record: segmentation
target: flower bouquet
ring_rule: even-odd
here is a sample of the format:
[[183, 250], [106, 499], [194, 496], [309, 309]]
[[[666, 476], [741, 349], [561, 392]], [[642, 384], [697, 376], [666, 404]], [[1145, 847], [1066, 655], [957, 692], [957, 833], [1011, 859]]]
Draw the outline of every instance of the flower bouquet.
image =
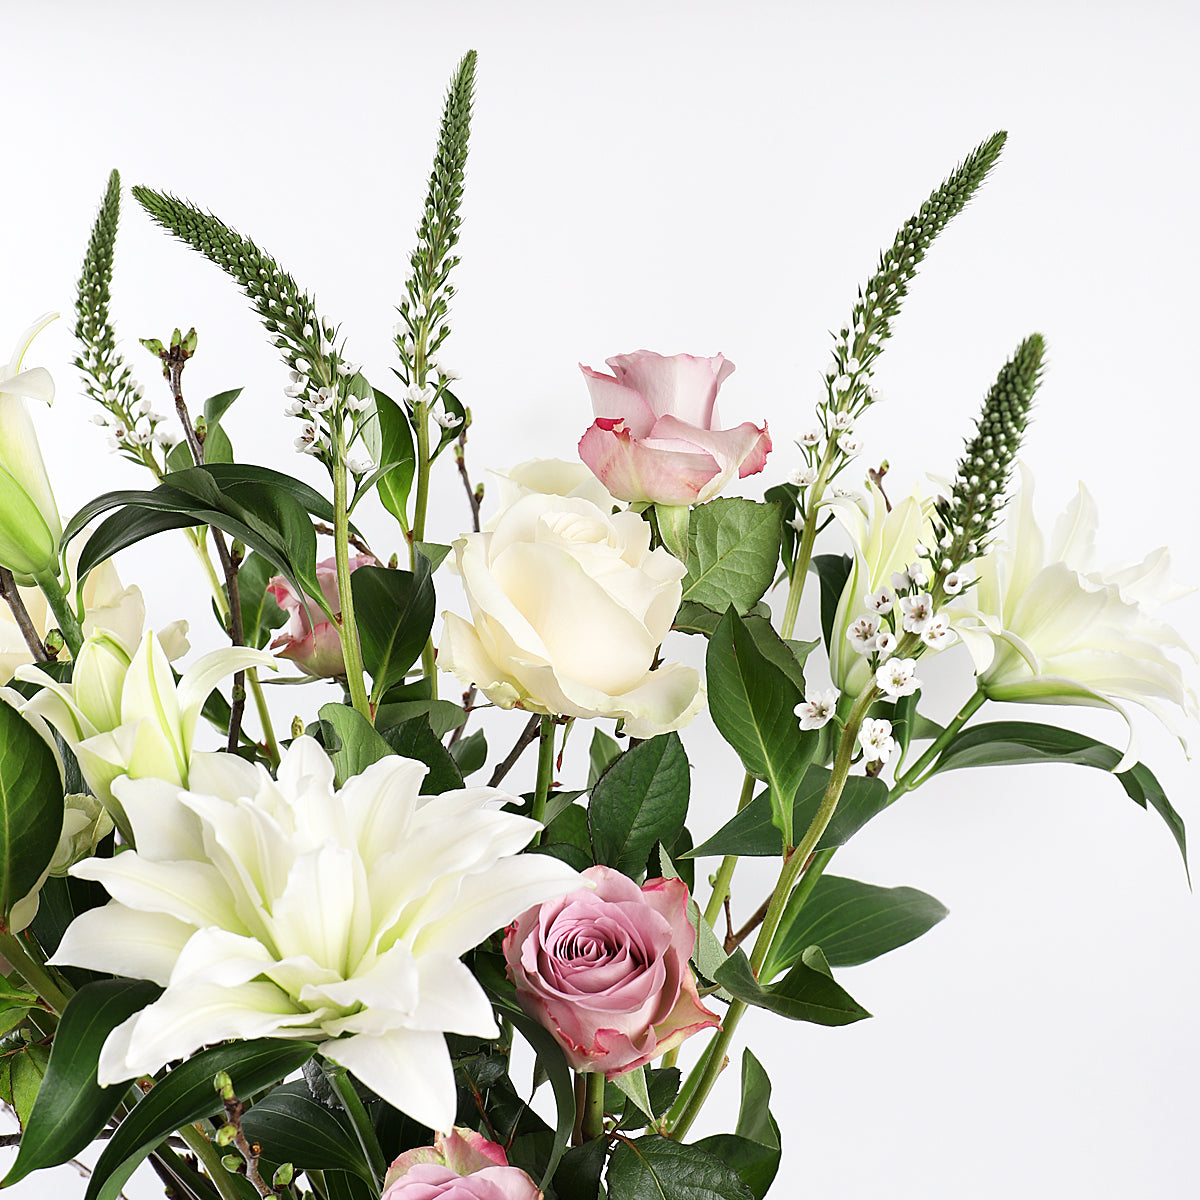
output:
[[[96, 425], [131, 466], [130, 487], [99, 496], [62, 524], [27, 402], [53, 398], [49, 372], [24, 363], [44, 317], [22, 338], [0, 382], [0, 579], [7, 622], [0, 665], [0, 951], [6, 959], [1, 1087], [23, 1130], [5, 1186], [67, 1161], [102, 1138], [85, 1200], [112, 1200], [144, 1162], [175, 1197], [534, 1200], [748, 1200], [773, 1188], [786, 1139], [771, 1111], [771, 1066], [736, 1039], [746, 1009], [836, 1027], [869, 1017], [834, 973], [902, 947], [946, 916], [932, 895], [840, 877], [828, 869], [840, 848], [882, 810], [942, 773], [993, 764], [1065, 762], [1113, 774], [1131, 800], [1157, 810], [1184, 853], [1183, 822], [1137, 753], [1052, 724], [977, 715], [984, 702], [1145, 708], [1175, 729], [1197, 709], [1177, 657], [1188, 647], [1152, 610], [1173, 594], [1165, 550], [1114, 573], [1091, 562], [1095, 512], [1083, 488], [1048, 540], [1034, 522], [1029, 475], [1010, 488], [1043, 367], [1043, 338], [1031, 334], [999, 370], [958, 462], [929, 464], [949, 477], [929, 494], [890, 496], [885, 462], [862, 468], [876, 363], [925, 254], [998, 162], [1005, 135], [981, 142], [902, 227], [836, 332], [817, 410], [774, 449], [767, 426], [718, 418], [717, 393], [734, 368], [724, 357], [627, 353], [581, 371], [592, 408], [572, 457], [503, 465], [484, 491], [467, 468], [470, 411], [445, 360], [476, 64], [468, 53], [453, 75], [395, 332], [389, 391], [373, 385], [337, 323], [257, 244], [194, 204], [142, 186], [131, 193], [143, 213], [226, 272], [248, 298], [289, 371], [284, 389], [296, 450], [320, 465], [323, 488], [245, 460], [223, 427], [237, 390], [194, 402], [185, 368], [200, 346], [195, 330], [142, 342], [164, 380], [155, 393], [134, 381], [108, 312], [122, 185], [113, 171], [87, 249], [76, 302], [79, 367]], [[142, 593], [121, 580], [113, 556], [147, 539], [186, 539], [216, 618], [197, 657], [181, 625], [149, 630]], [[687, 727], [704, 708], [745, 775], [739, 801], [714, 828], [692, 821]], [[922, 677], [929, 658], [959, 640], [971, 654], [975, 690], [944, 726], [922, 711]], [[738, 923], [730, 901], [740, 858], [775, 860], [773, 887]], [[281, 681], [340, 683], [341, 695], [277, 728]], [[692, 1126], [725, 1071], [741, 1102], [733, 1129], [692, 1139]], [[430, 506], [432, 471], [455, 469], [466, 488], [460, 511]], [[586, 775], [560, 780], [567, 735], [588, 740]], [[505, 790], [512, 769], [536, 745], [536, 785], [525, 795]], [[779, 464], [781, 478], [754, 500], [725, 492]], [[390, 541], [366, 538], [364, 512], [386, 512]], [[800, 626], [805, 588], [819, 592], [819, 618]]]

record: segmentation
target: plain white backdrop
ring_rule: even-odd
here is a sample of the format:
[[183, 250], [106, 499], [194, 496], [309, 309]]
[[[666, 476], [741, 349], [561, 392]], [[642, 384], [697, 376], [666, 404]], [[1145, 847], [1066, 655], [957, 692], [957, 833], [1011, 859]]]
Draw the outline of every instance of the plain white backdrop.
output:
[[[893, 494], [952, 469], [987, 385], [1026, 333], [1046, 335], [1049, 367], [1025, 450], [1048, 522], [1084, 478], [1101, 507], [1101, 554], [1115, 562], [1170, 544], [1181, 579], [1200, 583], [1195, 486], [1196, 168], [1200, 105], [1194, 68], [1200, 25], [1194, 5], [1165, 3], [369, 4], [5, 4], [5, 171], [0, 228], [0, 343], [49, 307], [65, 312], [26, 360], [52, 369], [60, 395], [38, 426], [64, 515], [102, 490], [147, 482], [106, 448], [77, 387], [69, 315], [79, 263], [109, 169], [206, 206], [273, 253], [338, 321], [375, 384], [388, 388], [391, 330], [430, 164], [445, 83], [465, 49], [480, 53], [453, 336], [445, 347], [475, 418], [468, 454], [473, 473], [533, 457], [569, 457], [591, 414], [577, 365], [638, 348], [728, 356], [738, 365], [720, 400], [727, 422], [768, 419], [777, 446], [759, 483], [778, 483], [799, 460], [790, 440], [809, 426], [830, 339], [896, 228], [968, 150], [999, 127], [1011, 135], [993, 179], [930, 251], [876, 374], [887, 400], [862, 425], [869, 460], [889, 459]], [[1169, 832], [1101, 773], [1066, 766], [949, 774], [886, 812], [837, 857], [836, 873], [933, 892], [952, 915], [921, 941], [841, 977], [875, 1018], [841, 1031], [748, 1018], [739, 1035], [771, 1069], [786, 1156], [774, 1194], [860, 1198], [1188, 1197], [1198, 1189], [1200, 917]], [[233, 283], [151, 225], [126, 196], [111, 309], [126, 354], [154, 393], [159, 377], [136, 340], [195, 324], [201, 347], [184, 380], [193, 399], [240, 384], [247, 390], [226, 421], [238, 456], [320, 479], [291, 449], [294, 427], [281, 413], [285, 371]], [[189, 615], [197, 650], [220, 644], [182, 540], [167, 535], [121, 559], [124, 578], [142, 584], [156, 624]], [[693, 831], [711, 833], [735, 805], [741, 770], [702, 718], [685, 740], [693, 757]], [[1143, 754], [1192, 828], [1200, 828], [1199, 769], [1149, 720], [1140, 728]], [[972, 689], [961, 650], [927, 669], [934, 716], [951, 714]], [[446, 541], [467, 527], [467, 506], [447, 458], [436, 491], [430, 536]], [[744, 864], [734, 882], [737, 912], [752, 912], [771, 882], [766, 865]], [[16, 1198], [83, 1195], [80, 1178], [68, 1169], [18, 1185]], [[727, 1129], [737, 1106], [734, 1068], [694, 1132]], [[1100, 715], [1045, 708], [1029, 714], [1121, 739], [1120, 723]], [[288, 690], [276, 702], [284, 719], [328, 697]], [[1167, 614], [1185, 631], [1200, 624], [1195, 594]], [[522, 718], [491, 718], [494, 746], [507, 747]], [[396, 545], [387, 519], [364, 517], [378, 547]], [[588, 739], [578, 730], [563, 775], [570, 780]], [[131, 1196], [160, 1194], [150, 1175], [131, 1184]], [[680, 638], [674, 653], [699, 663], [699, 647]], [[464, 610], [447, 577], [443, 604]]]

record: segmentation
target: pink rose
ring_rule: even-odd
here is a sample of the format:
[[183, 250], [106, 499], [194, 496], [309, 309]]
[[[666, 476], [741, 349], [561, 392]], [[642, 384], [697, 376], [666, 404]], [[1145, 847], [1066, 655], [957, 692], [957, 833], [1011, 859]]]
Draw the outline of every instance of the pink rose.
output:
[[[289, 619], [287, 629], [274, 639], [270, 646], [279, 656], [292, 660], [304, 673], [314, 677], [344, 677], [345, 670], [338, 628], [327, 619], [319, 604], [309, 596], [298, 593], [282, 575], [270, 578], [267, 589]], [[335, 615], [340, 613], [335, 560], [331, 557], [317, 564], [316, 571], [322, 592]], [[350, 557], [350, 572], [364, 565], [377, 565], [375, 559], [367, 554]]]
[[555, 1036], [576, 1071], [603, 1072], [609, 1079], [650, 1062], [701, 1029], [718, 1026], [717, 1016], [701, 1005], [689, 964], [696, 934], [687, 914], [688, 889], [681, 879], [654, 879], [639, 888], [631, 879], [606, 866], [591, 866], [581, 875], [595, 885], [525, 911], [508, 929], [502, 946], [521, 1007]]
[[721, 491], [736, 473], [742, 477], [761, 471], [772, 445], [765, 422], [761, 429], [748, 422], [731, 429], [720, 429], [716, 409], [716, 392], [735, 366], [721, 355], [708, 359], [679, 354], [669, 358], [644, 350], [606, 360], [615, 376], [600, 373], [580, 364], [590, 391], [595, 420], [577, 446], [580, 457], [614, 497], [630, 501], [650, 501], [665, 505], [690, 505], [706, 501]]
[[392, 1164], [385, 1179], [385, 1189], [380, 1200], [537, 1200], [541, 1200], [542, 1194], [530, 1176], [522, 1170], [508, 1165], [504, 1149], [473, 1130], [455, 1127], [449, 1136], [439, 1134], [433, 1146], [414, 1149], [401, 1154]]

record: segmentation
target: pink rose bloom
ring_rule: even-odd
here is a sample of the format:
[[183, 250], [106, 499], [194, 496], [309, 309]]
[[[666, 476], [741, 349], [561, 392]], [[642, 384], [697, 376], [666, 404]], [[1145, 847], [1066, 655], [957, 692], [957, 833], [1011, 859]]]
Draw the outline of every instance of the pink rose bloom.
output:
[[542, 1194], [532, 1179], [522, 1170], [508, 1165], [504, 1149], [473, 1130], [455, 1127], [449, 1136], [439, 1134], [433, 1146], [414, 1149], [401, 1154], [392, 1164], [385, 1179], [385, 1189], [380, 1200], [537, 1200], [541, 1200]]
[[687, 915], [688, 889], [681, 879], [654, 879], [639, 887], [626, 876], [606, 866], [591, 866], [581, 875], [595, 885], [525, 911], [509, 928], [502, 945], [520, 1006], [554, 1035], [575, 1071], [603, 1072], [609, 1079], [648, 1063], [704, 1028], [718, 1026], [717, 1016], [701, 1005], [689, 964], [696, 933]]
[[[340, 677], [346, 675], [339, 632], [333, 623], [327, 620], [321, 607], [313, 598], [297, 592], [282, 575], [269, 579], [267, 590], [289, 618], [288, 626], [269, 646], [278, 656], [292, 660], [304, 673], [314, 677]], [[340, 613], [335, 559], [329, 558], [317, 564], [316, 571], [322, 592], [335, 615]], [[377, 565], [376, 560], [368, 555], [350, 556], [349, 564], [351, 572], [364, 565]]]
[[748, 422], [730, 429], [720, 429], [716, 408], [717, 391], [735, 366], [721, 355], [709, 359], [680, 354], [668, 357], [644, 350], [605, 360], [615, 374], [611, 377], [580, 365], [588, 385], [596, 419], [578, 444], [579, 456], [614, 497], [629, 501], [648, 501], [671, 506], [699, 504], [718, 494], [737, 473], [740, 478], [761, 471], [772, 445], [765, 422], [761, 429]]

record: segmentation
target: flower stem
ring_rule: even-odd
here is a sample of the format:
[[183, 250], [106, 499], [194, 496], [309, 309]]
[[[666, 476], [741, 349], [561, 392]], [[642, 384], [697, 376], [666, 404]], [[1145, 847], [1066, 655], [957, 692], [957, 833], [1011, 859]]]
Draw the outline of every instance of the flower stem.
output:
[[889, 805], [905, 793], [914, 789], [924, 782], [924, 774], [982, 704], [986, 698], [982, 688], [977, 689], [960, 711], [913, 765], [898, 779], [893, 783], [888, 799]]
[[[543, 715], [540, 722], [539, 737], [539, 751], [536, 786], [530, 814], [533, 820], [543, 823], [553, 774], [554, 760], [554, 741], [555, 719], [553, 715]], [[540, 829], [535, 836], [532, 844], [536, 846], [540, 841], [542, 832]]]
[[0, 953], [59, 1015], [64, 1011], [68, 1001], [68, 995], [51, 976], [48, 970], [36, 961], [27, 950], [18, 936], [4, 931], [0, 936]]
[[[410, 533], [410, 567], [415, 571], [418, 542], [424, 542], [427, 512], [430, 466], [429, 407], [423, 400], [414, 404], [413, 417], [417, 443], [416, 486], [413, 521]], [[432, 634], [426, 640], [421, 657], [424, 678], [431, 681], [433, 689], [433, 699], [437, 699], [436, 668]], [[418, 345], [416, 366], [419, 385], [423, 386], [425, 381], [425, 342], [427, 332], [423, 325]]]
[[[800, 842], [785, 859], [751, 955], [750, 964], [756, 978], [765, 960], [781, 921], [789, 897], [797, 881], [834, 814], [848, 775], [859, 729], [877, 693], [873, 680], [863, 690], [856, 699], [846, 722], [825, 794], [813, 819]], [[671, 1136], [679, 1140], [685, 1136], [725, 1065], [726, 1051], [747, 1004], [735, 998], [723, 1020], [721, 1030], [710, 1045], [709, 1054], [694, 1068], [701, 1076], [671, 1129]], [[690, 1076], [686, 1086], [691, 1086]]]
[[223, 1200], [241, 1200], [240, 1194], [230, 1175], [223, 1166], [220, 1153], [210, 1140], [197, 1126], [188, 1124], [179, 1129], [179, 1134], [185, 1143], [203, 1165], [211, 1181]]
[[[710, 926], [714, 926], [728, 895], [733, 873], [737, 863], [737, 855], [726, 855], [722, 861], [713, 883], [713, 889], [703, 916]], [[755, 777], [747, 772], [745, 776], [738, 804], [738, 812], [742, 811], [752, 798]]]
[[373, 718], [364, 680], [364, 670], [354, 612], [348, 544], [348, 492], [347, 467], [344, 460], [344, 433], [339, 426], [336, 435], [332, 468], [333, 473], [335, 518], [334, 525], [335, 559], [340, 608], [340, 618], [337, 623], [339, 631], [350, 696], [354, 708], [370, 722]]
[[819, 505], [836, 453], [836, 444], [831, 438], [819, 468], [817, 478], [810, 487], [808, 495], [808, 510], [798, 552], [790, 574], [789, 587], [785, 610], [781, 625], [781, 637], [789, 639], [794, 631], [817, 532]]
[[34, 577], [36, 582], [46, 598], [73, 659], [77, 658], [84, 639], [77, 616], [52, 570]]
[[323, 1068], [353, 1125], [360, 1145], [375, 1177], [377, 1187], [381, 1187], [387, 1171], [387, 1165], [370, 1118], [349, 1074], [345, 1069], [326, 1061]]
[[604, 1130], [604, 1118], [605, 1112], [604, 1097], [606, 1080], [603, 1072], [598, 1071], [585, 1074], [585, 1091], [584, 1110], [581, 1131], [584, 1142], [603, 1136]]

